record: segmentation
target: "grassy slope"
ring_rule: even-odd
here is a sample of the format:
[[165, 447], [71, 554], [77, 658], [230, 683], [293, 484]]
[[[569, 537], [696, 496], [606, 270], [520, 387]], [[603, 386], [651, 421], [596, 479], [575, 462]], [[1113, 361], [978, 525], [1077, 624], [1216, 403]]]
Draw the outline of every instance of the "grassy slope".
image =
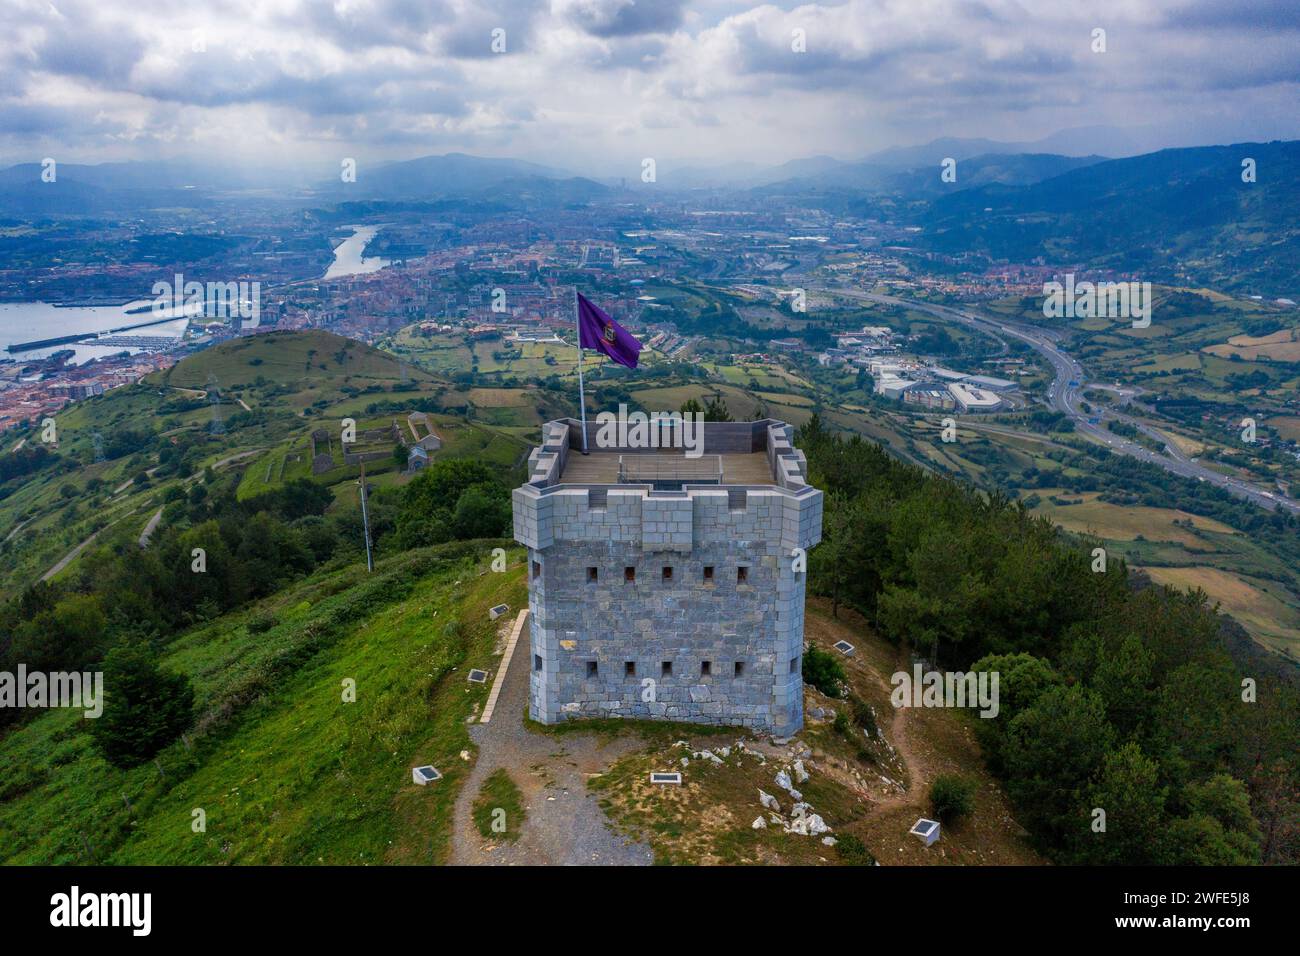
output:
[[[352, 486], [360, 473], [360, 465], [345, 465], [335, 444], [335, 468], [317, 475], [312, 474], [310, 431], [327, 425], [337, 432], [338, 420], [332, 417], [328, 422], [316, 420], [263, 452], [249, 464], [241, 480], [237, 494], [241, 500], [272, 490], [285, 482], [298, 478], [308, 478], [333, 487]], [[443, 443], [433, 457], [472, 457], [506, 472], [520, 464], [531, 449], [530, 443], [493, 426], [465, 421], [454, 416], [433, 414], [430, 418]], [[399, 474], [400, 469], [392, 458], [387, 457], [366, 464], [368, 478], [386, 478], [394, 484], [404, 483]], [[385, 424], [396, 418], [401, 428], [406, 429], [405, 415], [389, 415], [384, 417], [357, 420], [359, 429]], [[409, 441], [411, 436], [408, 430], [403, 436]]]
[[[79, 713], [49, 712], [0, 741], [0, 858], [9, 863], [430, 863], [445, 860], [454, 793], [469, 767], [457, 755], [470, 747], [465, 720], [486, 698], [487, 688], [463, 682], [468, 666], [489, 667], [497, 629], [486, 612], [495, 603], [523, 604], [523, 572], [481, 573], [490, 559], [491, 542], [469, 548], [472, 556], [438, 568], [438, 549], [414, 552], [383, 562], [371, 580], [355, 566], [302, 581], [250, 612], [227, 616], [181, 637], [163, 654], [162, 665], [192, 675], [203, 713], [192, 735], [192, 750], [179, 743], [164, 751], [159, 762], [124, 772], [109, 766], [95, 753]], [[446, 778], [424, 789], [411, 784], [410, 767], [428, 761], [443, 770]], [[270, 614], [280, 623], [261, 634], [249, 633], [248, 621]], [[342, 702], [343, 679], [356, 680], [356, 703]], [[194, 809], [206, 812], [206, 833], [192, 832]]]
[[260, 377], [283, 384], [302, 386], [300, 390], [328, 394], [345, 380], [360, 388], [373, 383], [392, 384], [406, 378], [413, 381], [432, 380], [429, 374], [413, 366], [403, 364], [398, 358], [360, 342], [322, 330], [274, 332], [238, 338], [202, 351], [164, 373], [168, 385], [205, 390], [211, 374], [223, 389], [236, 389]]
[[[380, 400], [416, 404], [441, 387], [430, 375], [370, 346], [318, 330], [270, 333], [237, 339], [200, 352], [136, 385], [73, 404], [56, 416], [61, 455], [74, 462], [93, 461], [95, 434], [109, 438], [121, 429], [188, 435], [205, 443], [200, 467], [249, 452], [239, 497], [249, 497], [299, 477], [311, 477], [309, 434], [318, 427], [337, 431], [342, 417], [356, 417], [361, 428], [383, 425], [402, 415], [366, 416], [362, 409]], [[156, 454], [81, 465], [68, 472], [44, 471], [17, 484], [9, 498], [0, 501], [0, 596], [29, 584], [98, 528], [123, 518], [114, 531], [138, 535], [171, 486], [184, 483], [174, 476], [141, 489], [129, 483], [133, 476], [158, 464]], [[447, 456], [475, 456], [508, 470], [525, 458], [531, 443], [487, 422], [470, 424], [451, 416], [433, 416]], [[220, 409], [225, 433], [211, 434], [213, 411], [209, 404], [179, 412], [173, 402], [202, 396], [209, 374], [215, 375], [225, 402]], [[238, 424], [231, 417], [241, 411], [236, 395], [253, 409], [272, 413], [267, 423]], [[340, 464], [338, 468], [315, 479], [331, 486], [352, 481], [360, 468]], [[392, 459], [371, 464], [370, 474], [396, 469]], [[376, 386], [400, 388], [405, 376], [406, 390], [348, 393]], [[316, 402], [327, 402], [308, 418], [301, 411]], [[86, 486], [96, 477], [103, 485], [97, 494]], [[58, 492], [66, 484], [75, 494], [67, 499]]]
[[[490, 840], [495, 839], [512, 842], [517, 840], [526, 814], [523, 794], [506, 769], [500, 768], [487, 777], [473, 803], [472, 814], [475, 825], [481, 836]], [[502, 824], [505, 829], [497, 830]]]

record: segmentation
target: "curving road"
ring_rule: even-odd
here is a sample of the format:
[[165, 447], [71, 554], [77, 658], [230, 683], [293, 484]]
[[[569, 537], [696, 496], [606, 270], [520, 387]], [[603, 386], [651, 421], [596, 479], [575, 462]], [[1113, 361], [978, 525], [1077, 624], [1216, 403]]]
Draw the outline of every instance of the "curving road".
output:
[[1025, 342], [1047, 360], [1055, 373], [1048, 395], [1050, 407], [1069, 416], [1074, 422], [1076, 431], [1118, 452], [1158, 466], [1174, 474], [1213, 484], [1269, 510], [1280, 507], [1293, 513], [1300, 513], [1300, 502], [1277, 492], [1266, 490], [1250, 482], [1212, 470], [1190, 459], [1156, 430], [1127, 416], [1108, 411], [1097, 413], [1130, 423], [1165, 447], [1168, 454], [1157, 453], [1143, 445], [1113, 433], [1101, 426], [1101, 416], [1095, 425], [1079, 407], [1081, 393], [1087, 384], [1084, 368], [1060, 347], [1056, 331], [1016, 325], [999, 318], [988, 318], [966, 310], [858, 290], [835, 288], [826, 291], [850, 298], [909, 308], [962, 324], [1001, 341], [1002, 334]]

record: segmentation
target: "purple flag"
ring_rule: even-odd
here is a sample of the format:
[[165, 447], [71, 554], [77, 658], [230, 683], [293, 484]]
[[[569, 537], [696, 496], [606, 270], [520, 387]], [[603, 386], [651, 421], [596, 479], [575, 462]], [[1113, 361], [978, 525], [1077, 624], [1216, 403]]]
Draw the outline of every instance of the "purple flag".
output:
[[619, 325], [606, 313], [583, 296], [578, 294], [578, 320], [580, 348], [595, 349], [610, 357], [614, 362], [630, 368], [636, 368], [642, 344], [627, 331]]

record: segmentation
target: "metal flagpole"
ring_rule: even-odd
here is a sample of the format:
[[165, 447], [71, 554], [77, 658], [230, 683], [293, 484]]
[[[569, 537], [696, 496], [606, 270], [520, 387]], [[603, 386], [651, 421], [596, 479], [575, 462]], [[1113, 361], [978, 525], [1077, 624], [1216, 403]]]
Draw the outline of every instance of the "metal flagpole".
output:
[[580, 385], [580, 410], [582, 433], [582, 451], [584, 455], [588, 454], [586, 417], [585, 410], [585, 392], [583, 376], [583, 361], [581, 341], [581, 329], [580, 314], [576, 284], [573, 289], [575, 313], [575, 327], [577, 338], [579, 387]]

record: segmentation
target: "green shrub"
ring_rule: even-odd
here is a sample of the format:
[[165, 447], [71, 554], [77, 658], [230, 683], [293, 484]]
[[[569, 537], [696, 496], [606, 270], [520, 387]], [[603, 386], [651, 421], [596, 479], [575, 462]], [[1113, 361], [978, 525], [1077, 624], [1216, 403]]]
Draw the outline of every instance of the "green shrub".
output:
[[248, 632], [252, 634], [262, 634], [272, 629], [279, 623], [277, 618], [274, 614], [266, 613], [251, 616], [246, 625]]
[[876, 736], [878, 731], [874, 715], [868, 704], [856, 695], [851, 694], [847, 697], [851, 710], [854, 723], [865, 731], [869, 736]]
[[117, 768], [130, 768], [145, 762], [166, 746], [176, 740], [193, 722], [194, 692], [188, 677], [182, 674], [171, 674], [161, 671], [155, 663], [152, 650], [143, 645], [121, 645], [108, 652], [103, 665], [105, 696], [102, 715], [92, 723], [91, 732], [96, 744], [106, 759]]
[[810, 646], [804, 656], [802, 667], [802, 676], [805, 683], [810, 684], [826, 696], [836, 698], [841, 697], [841, 682], [845, 680], [845, 673], [841, 664], [830, 654], [814, 646]]
[[956, 775], [941, 775], [935, 779], [930, 791], [931, 808], [936, 818], [945, 823], [954, 822], [970, 814], [973, 809], [975, 788], [973, 782]]
[[840, 859], [847, 865], [869, 866], [876, 862], [873, 856], [859, 838], [850, 834], [836, 836], [837, 841], [835, 848]]

